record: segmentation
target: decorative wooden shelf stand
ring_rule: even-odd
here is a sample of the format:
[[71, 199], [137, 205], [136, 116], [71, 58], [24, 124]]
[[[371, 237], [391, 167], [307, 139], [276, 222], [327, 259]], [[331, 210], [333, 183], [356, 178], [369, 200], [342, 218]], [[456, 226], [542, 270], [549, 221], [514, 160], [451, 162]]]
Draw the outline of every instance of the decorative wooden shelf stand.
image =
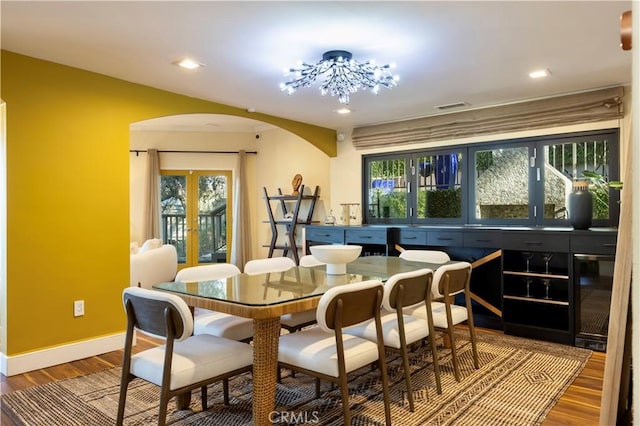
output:
[[[279, 187], [277, 195], [269, 195], [265, 186], [263, 188], [269, 221], [272, 231], [272, 235], [269, 247], [268, 258], [273, 257], [274, 250], [283, 250], [283, 256], [287, 256], [290, 250], [297, 265], [299, 262], [299, 255], [296, 240], [296, 226], [301, 225], [310, 224], [316, 203], [319, 196], [319, 186], [316, 186], [312, 195], [304, 195], [305, 186], [303, 184], [299, 189], [298, 195], [285, 195]], [[305, 218], [298, 218], [303, 201], [309, 201], [309, 208]], [[272, 202], [279, 202], [282, 212], [283, 218], [275, 218]], [[287, 241], [282, 244], [278, 244], [279, 231], [278, 226], [283, 226]]]

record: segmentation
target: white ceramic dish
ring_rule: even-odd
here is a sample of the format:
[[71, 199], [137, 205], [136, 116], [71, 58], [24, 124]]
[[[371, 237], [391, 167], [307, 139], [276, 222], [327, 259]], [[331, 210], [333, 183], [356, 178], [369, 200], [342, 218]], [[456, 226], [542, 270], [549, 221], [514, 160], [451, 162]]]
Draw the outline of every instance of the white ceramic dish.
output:
[[326, 264], [326, 268], [327, 274], [334, 275], [346, 274], [346, 264], [353, 261], [359, 257], [362, 250], [362, 246], [354, 245], [317, 245], [309, 247], [313, 256], [320, 261]]

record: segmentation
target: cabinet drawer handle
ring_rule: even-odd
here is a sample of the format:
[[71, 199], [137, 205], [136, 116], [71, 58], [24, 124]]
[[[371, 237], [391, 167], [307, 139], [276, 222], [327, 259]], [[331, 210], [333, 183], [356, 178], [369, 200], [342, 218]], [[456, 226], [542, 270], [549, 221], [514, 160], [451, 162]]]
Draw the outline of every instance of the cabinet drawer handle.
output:
[[361, 236], [361, 238], [371, 239], [373, 237], [371, 236], [370, 236], [365, 235]]
[[524, 243], [527, 245], [541, 245], [542, 243], [543, 242], [535, 241], [525, 241]]
[[452, 241], [453, 239], [454, 238], [450, 238], [440, 237], [436, 239], [439, 241]]
[[414, 236], [406, 236], [404, 237], [403, 238], [403, 239], [408, 240], [414, 240], [418, 238]]
[[323, 237], [328, 237], [331, 235], [329, 234], [318, 234], [318, 236]]
[[616, 244], [614, 243], [603, 243], [603, 245], [602, 243], [603, 247], [616, 247]]
[[474, 241], [478, 242], [482, 242], [485, 243], [493, 241], [490, 239], [477, 239]]

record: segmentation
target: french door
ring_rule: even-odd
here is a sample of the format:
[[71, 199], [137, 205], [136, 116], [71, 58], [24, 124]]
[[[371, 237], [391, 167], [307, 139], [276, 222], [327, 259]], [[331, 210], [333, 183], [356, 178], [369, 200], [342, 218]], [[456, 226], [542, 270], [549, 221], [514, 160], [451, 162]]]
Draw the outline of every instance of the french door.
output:
[[179, 267], [193, 266], [228, 261], [230, 253], [232, 214], [231, 208], [232, 204], [231, 171], [197, 171], [182, 170], [178, 171], [161, 171], [160, 205], [162, 236], [165, 243], [174, 245], [177, 249]]

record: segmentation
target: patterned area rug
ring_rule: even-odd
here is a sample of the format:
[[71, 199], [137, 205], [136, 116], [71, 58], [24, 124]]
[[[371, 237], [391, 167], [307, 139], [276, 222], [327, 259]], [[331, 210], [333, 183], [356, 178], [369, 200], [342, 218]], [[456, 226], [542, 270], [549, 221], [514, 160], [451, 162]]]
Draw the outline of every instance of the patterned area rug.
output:
[[[391, 387], [392, 422], [397, 425], [538, 425], [584, 367], [592, 351], [567, 346], [500, 335], [479, 333], [480, 369], [474, 370], [471, 351], [466, 332], [459, 331], [458, 343], [463, 345], [460, 351], [462, 381], [455, 381], [449, 352], [439, 343], [443, 394], [436, 393], [430, 350], [417, 347], [412, 356], [412, 376], [416, 409], [413, 413], [408, 411], [401, 361], [395, 356], [389, 355], [388, 363]], [[102, 372], [14, 392], [2, 397], [2, 410], [19, 425], [40, 426], [94, 426], [115, 424], [119, 388], [120, 368], [114, 368]], [[336, 426], [343, 424], [340, 390], [323, 382], [321, 399], [315, 399], [314, 379], [297, 373], [294, 377], [283, 373], [282, 383], [278, 384], [273, 422], [277, 424], [315, 424]], [[202, 412], [199, 392], [194, 392], [190, 409], [177, 411], [172, 401], [169, 407], [168, 424], [201, 426], [212, 425], [251, 425], [251, 376], [246, 374], [230, 381], [230, 406], [223, 406], [221, 383], [209, 387], [209, 410]], [[385, 423], [379, 371], [365, 368], [350, 375], [350, 401], [353, 425], [381, 425]], [[125, 425], [157, 425], [158, 388], [136, 379], [129, 387]]]

